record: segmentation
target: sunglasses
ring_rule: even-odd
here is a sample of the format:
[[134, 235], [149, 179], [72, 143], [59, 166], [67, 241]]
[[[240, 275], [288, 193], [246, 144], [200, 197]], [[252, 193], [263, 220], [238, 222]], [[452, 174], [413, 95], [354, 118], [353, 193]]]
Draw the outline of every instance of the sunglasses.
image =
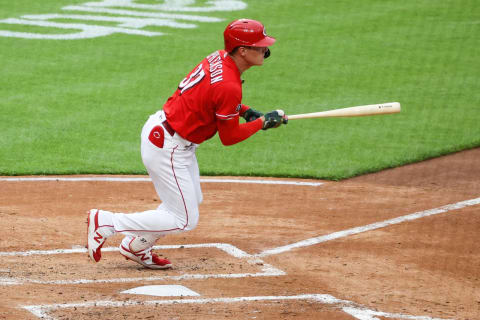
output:
[[264, 58], [268, 58], [270, 55], [270, 49], [267, 47], [261, 47], [245, 46], [246, 49], [251, 49], [253, 50], [264, 54]]

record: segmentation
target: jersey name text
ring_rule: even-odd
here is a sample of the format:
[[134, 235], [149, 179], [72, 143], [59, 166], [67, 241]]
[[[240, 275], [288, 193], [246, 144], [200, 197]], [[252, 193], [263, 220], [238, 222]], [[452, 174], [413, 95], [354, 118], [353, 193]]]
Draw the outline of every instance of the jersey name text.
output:
[[210, 78], [211, 84], [218, 82], [223, 80], [222, 76], [223, 70], [223, 63], [218, 50], [207, 57], [207, 60], [209, 64]]

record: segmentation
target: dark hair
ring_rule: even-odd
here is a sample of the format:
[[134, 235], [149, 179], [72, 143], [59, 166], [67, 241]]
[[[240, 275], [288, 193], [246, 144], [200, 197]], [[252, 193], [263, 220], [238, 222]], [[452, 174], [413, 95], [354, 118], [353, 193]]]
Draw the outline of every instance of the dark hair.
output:
[[238, 50], [239, 47], [240, 46], [236, 47], [230, 52], [229, 53], [230, 55], [234, 55]]

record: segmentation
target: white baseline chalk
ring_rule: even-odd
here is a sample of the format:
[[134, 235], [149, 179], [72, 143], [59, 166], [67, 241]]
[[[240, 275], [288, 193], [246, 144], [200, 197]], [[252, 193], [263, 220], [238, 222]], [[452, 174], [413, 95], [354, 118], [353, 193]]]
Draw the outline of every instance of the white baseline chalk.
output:
[[[251, 258], [253, 256], [236, 247], [230, 244], [226, 243], [201, 243], [199, 244], [189, 244], [167, 245], [159, 245], [153, 246], [153, 249], [162, 250], [176, 249], [191, 248], [215, 248], [219, 249], [236, 258]], [[75, 247], [77, 248], [67, 249], [37, 250], [21, 251], [0, 252], [0, 256], [20, 256], [43, 255], [69, 254], [82, 253], [87, 253], [87, 249], [81, 246]], [[101, 252], [114, 252], [119, 251], [119, 247], [104, 247]]]
[[[263, 261], [257, 257], [253, 256], [230, 244], [224, 243], [206, 243], [204, 244], [166, 245], [155, 246], [152, 248], [162, 250], [188, 248], [212, 248], [219, 249], [236, 258], [241, 259], [251, 265], [259, 266], [261, 271], [256, 273], [239, 273], [217, 274], [184, 274], [176, 276], [161, 276], [147, 277], [125, 278], [99, 279], [50, 280], [40, 280], [29, 278], [4, 278], [0, 277], [0, 286], [11, 285], [21, 285], [26, 283], [59, 285], [72, 284], [112, 283], [121, 283], [145, 281], [157, 281], [166, 280], [173, 281], [218, 278], [233, 278], [284, 276], [287, 273]], [[44, 255], [75, 254], [87, 252], [85, 248], [37, 250], [10, 252], [0, 252], [0, 256], [21, 256]], [[102, 252], [114, 252], [120, 249], [117, 247], [102, 248]]]
[[347, 313], [360, 320], [369, 320], [378, 319], [374, 316], [380, 316], [388, 318], [415, 320], [443, 320], [426, 316], [415, 316], [400, 314], [393, 314], [371, 310], [356, 304], [350, 301], [338, 299], [333, 296], [326, 294], [302, 294], [293, 296], [255, 296], [243, 297], [221, 298], [180, 299], [171, 300], [125, 301], [93, 301], [77, 303], [42, 305], [34, 305], [22, 306], [24, 309], [29, 311], [36, 316], [43, 319], [53, 320], [56, 319], [48, 315], [50, 312], [61, 309], [82, 308], [93, 308], [104, 307], [115, 308], [132, 306], [165, 305], [192, 304], [229, 303], [248, 302], [253, 302], [258, 304], [261, 301], [310, 300], [321, 304], [332, 305], [338, 307], [343, 307], [342, 311]]
[[[47, 177], [44, 176], [40, 177], [1, 177], [0, 181], [13, 182], [24, 182], [29, 181], [33, 182], [40, 181], [57, 181], [80, 182], [90, 181], [107, 182], [151, 182], [151, 179], [147, 177], [63, 177], [49, 176]], [[201, 178], [200, 183], [232, 183], [255, 184], [287, 185], [306, 186], [319, 186], [325, 183], [319, 182], [293, 181], [289, 180], [271, 180], [239, 179]]]
[[410, 221], [425, 217], [456, 210], [463, 208], [480, 204], [480, 198], [476, 198], [444, 206], [437, 208], [419, 212], [367, 225], [353, 228], [333, 233], [326, 235], [308, 239], [291, 244], [263, 251], [255, 256], [262, 257], [281, 253], [297, 248], [309, 246], [361, 233], [386, 227], [392, 225], [401, 223], [406, 221]]

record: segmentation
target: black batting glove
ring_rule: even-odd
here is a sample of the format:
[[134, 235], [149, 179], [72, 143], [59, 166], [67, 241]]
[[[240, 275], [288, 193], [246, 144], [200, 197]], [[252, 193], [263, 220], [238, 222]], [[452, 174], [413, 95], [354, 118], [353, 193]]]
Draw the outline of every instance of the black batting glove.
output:
[[280, 126], [282, 124], [286, 124], [288, 123], [288, 119], [285, 114], [283, 110], [276, 110], [268, 113], [264, 116], [265, 120], [263, 124], [262, 130], [266, 130], [272, 128], [276, 128]]
[[242, 116], [246, 121], [246, 122], [250, 122], [255, 120], [263, 116], [264, 114], [251, 108], [250, 108], [246, 110]]

